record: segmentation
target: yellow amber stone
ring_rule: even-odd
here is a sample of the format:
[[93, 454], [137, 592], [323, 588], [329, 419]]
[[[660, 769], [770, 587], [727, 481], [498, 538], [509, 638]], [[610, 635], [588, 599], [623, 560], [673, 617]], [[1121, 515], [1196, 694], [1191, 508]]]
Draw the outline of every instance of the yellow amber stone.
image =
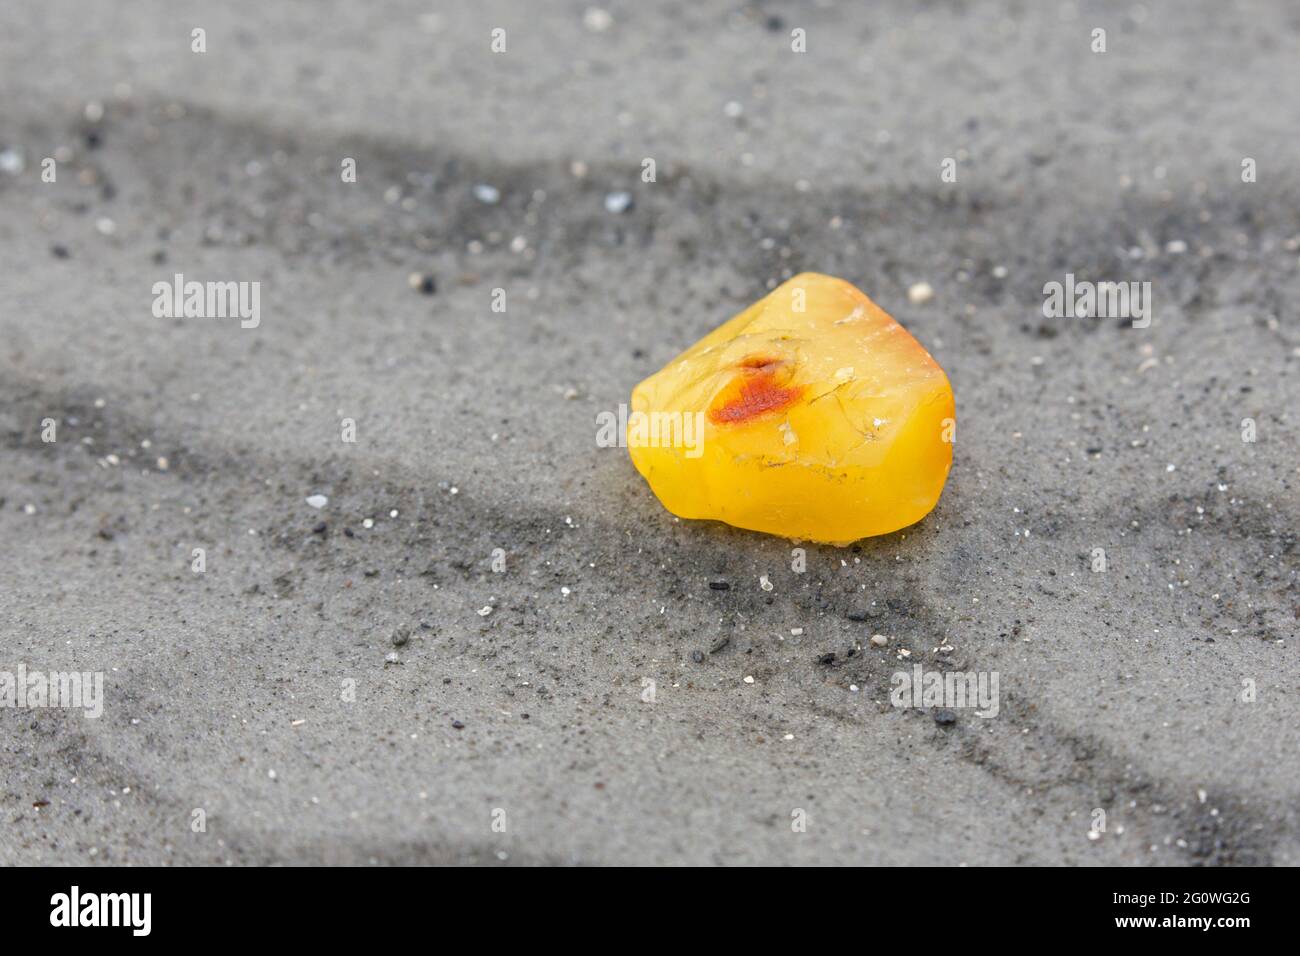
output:
[[937, 503], [951, 465], [955, 420], [953, 391], [942, 368], [904, 328], [851, 283], [827, 275], [805, 273], [792, 278], [692, 346], [633, 390], [626, 438], [633, 463], [668, 510], [682, 518], [719, 520], [737, 527], [836, 545], [901, 529], [922, 519]]

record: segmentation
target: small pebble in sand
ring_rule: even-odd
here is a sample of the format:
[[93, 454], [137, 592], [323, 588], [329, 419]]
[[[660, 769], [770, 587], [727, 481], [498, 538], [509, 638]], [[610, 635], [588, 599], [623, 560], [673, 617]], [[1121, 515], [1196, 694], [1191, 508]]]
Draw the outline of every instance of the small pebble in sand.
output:
[[914, 305], [921, 305], [930, 301], [934, 296], [934, 291], [930, 284], [925, 282], [912, 284], [907, 293], [909, 302]]
[[885, 647], [888, 643], [888, 638], [881, 634], [875, 634], [870, 638], [870, 642], [873, 646], [880, 647]]
[[625, 191], [617, 191], [606, 194], [604, 201], [604, 206], [607, 212], [614, 214], [621, 214], [630, 210], [634, 205], [632, 195]]
[[328, 498], [320, 494], [315, 494], [307, 497], [305, 500], [308, 505], [314, 508], [319, 509], [325, 507], [328, 503]]
[[586, 29], [595, 33], [600, 33], [609, 29], [613, 22], [612, 16], [605, 10], [593, 7], [586, 10], [583, 16], [583, 22]]
[[493, 610], [491, 606], [485, 606], [477, 611], [478, 615], [485, 617], [489, 615]]
[[759, 581], [759, 583], [762, 590], [767, 591], [772, 591], [774, 587], [767, 575], [761, 575]]
[[401, 647], [407, 644], [410, 638], [410, 628], [402, 627], [395, 630], [391, 638], [392, 644], [397, 647]]
[[754, 676], [747, 676], [742, 680], [747, 684], [754, 684]]
[[21, 153], [15, 149], [11, 148], [0, 150], [0, 171], [12, 175], [17, 175], [23, 172], [25, 165], [23, 157]]
[[436, 291], [436, 281], [433, 276], [425, 273], [413, 272], [408, 277], [408, 283], [411, 288], [425, 295], [433, 295]]

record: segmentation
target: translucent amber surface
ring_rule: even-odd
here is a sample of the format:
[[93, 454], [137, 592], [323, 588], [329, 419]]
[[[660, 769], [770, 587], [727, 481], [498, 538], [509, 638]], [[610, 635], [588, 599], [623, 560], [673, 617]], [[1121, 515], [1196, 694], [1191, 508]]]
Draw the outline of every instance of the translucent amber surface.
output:
[[[794, 277], [708, 335], [633, 389], [627, 439], [631, 458], [667, 510], [683, 518], [719, 520], [738, 527], [788, 537], [840, 545], [903, 528], [923, 518], [937, 503], [951, 464], [955, 419], [953, 392], [942, 368], [902, 326], [849, 282], [826, 275], [807, 273]], [[700, 434], [692, 434], [691, 423], [702, 425]]]

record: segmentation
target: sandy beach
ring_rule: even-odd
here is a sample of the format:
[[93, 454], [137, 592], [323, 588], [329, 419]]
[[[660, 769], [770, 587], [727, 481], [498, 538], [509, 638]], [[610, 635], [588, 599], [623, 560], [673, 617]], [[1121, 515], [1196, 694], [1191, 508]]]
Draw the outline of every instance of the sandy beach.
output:
[[[1287, 3], [623, 3], [198, 3], [50, 1], [0, 10], [0, 668], [102, 674], [102, 709], [0, 706], [0, 864], [983, 865], [1294, 865], [1300, 861], [1300, 493], [1299, 11]], [[957, 399], [955, 462], [937, 509], [909, 529], [836, 549], [672, 517], [619, 449], [597, 447], [595, 421], [676, 354], [791, 275], [810, 270], [847, 278], [893, 314], [946, 369]], [[891, 679], [914, 668], [999, 674], [998, 715], [892, 706]], [[1065, 279], [1150, 283], [1150, 321], [1044, 316], [1044, 285]], [[184, 279], [259, 284], [258, 320], [156, 314], [154, 286]]]

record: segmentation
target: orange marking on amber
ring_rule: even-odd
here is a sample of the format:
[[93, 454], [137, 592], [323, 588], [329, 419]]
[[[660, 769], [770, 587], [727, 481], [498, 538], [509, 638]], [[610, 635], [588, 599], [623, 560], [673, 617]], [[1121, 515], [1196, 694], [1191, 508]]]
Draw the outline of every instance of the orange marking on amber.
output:
[[785, 363], [779, 359], [755, 356], [736, 363], [743, 375], [731, 383], [709, 410], [709, 419], [716, 424], [734, 424], [750, 420], [794, 403], [803, 392], [803, 387], [786, 387], [777, 381], [777, 372]]

